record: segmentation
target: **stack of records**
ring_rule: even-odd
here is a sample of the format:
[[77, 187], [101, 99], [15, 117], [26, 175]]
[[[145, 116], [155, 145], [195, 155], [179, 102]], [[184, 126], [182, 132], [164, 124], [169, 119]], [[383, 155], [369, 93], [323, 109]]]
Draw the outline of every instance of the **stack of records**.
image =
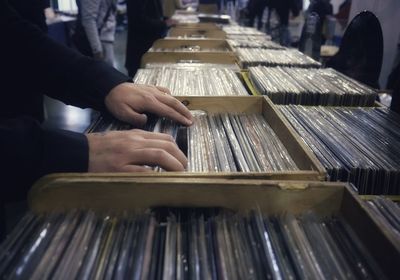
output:
[[112, 117], [108, 115], [104, 115], [98, 114], [99, 115], [94, 118], [94, 120], [85, 131], [87, 133], [96, 133], [100, 132], [117, 131], [133, 129], [134, 128], [130, 125], [117, 120]]
[[177, 96], [248, 96], [249, 94], [236, 73], [232, 70], [223, 68], [207, 68], [205, 67], [197, 69], [193, 68], [187, 69], [179, 69], [167, 67], [162, 68], [139, 69], [134, 78], [134, 82], [137, 84], [147, 84], [166, 87], [171, 91], [172, 95]]
[[155, 48], [153, 47], [148, 50], [148, 52], [228, 52], [232, 51], [230, 49], [226, 47], [214, 48], [206, 47], [202, 47], [198, 45], [192, 46], [194, 45], [186, 45], [188, 46], [184, 46], [177, 48], [169, 48], [165, 47]]
[[292, 67], [313, 68], [317, 68], [321, 67], [321, 64], [310, 57], [307, 56], [297, 50], [293, 49], [278, 50], [268, 49], [242, 48], [237, 48], [236, 51], [240, 61], [243, 67], [246, 68], [252, 66], [262, 65], [269, 66], [285, 66]]
[[258, 66], [254, 67], [249, 67], [249, 75], [252, 82], [258, 91], [263, 94], [268, 96], [275, 104], [290, 104], [313, 105], [348, 106], [372, 106], [376, 100], [377, 92], [369, 87], [358, 82], [332, 69], [310, 69], [283, 67], [273, 67]]
[[400, 116], [387, 109], [379, 108], [350, 108], [308, 107], [288, 105], [279, 107], [280, 110], [327, 170], [330, 181], [347, 181], [353, 183], [361, 194], [400, 194]]
[[218, 209], [159, 209], [139, 214], [108, 214], [100, 215], [90, 211], [76, 211], [38, 216], [28, 213], [1, 246], [0, 257], [0, 274], [5, 279], [164, 279], [360, 279], [386, 279], [377, 262], [346, 222], [336, 217], [319, 220], [313, 212], [298, 217], [288, 214], [266, 217], [256, 210], [245, 216]]
[[229, 35], [227, 40], [230, 45], [234, 48], [253, 48], [272, 49], [283, 50], [286, 48], [272, 41], [267, 37], [265, 36], [250, 36], [242, 35], [244, 36], [236, 35], [231, 35], [230, 37]]
[[210, 68], [215, 68], [230, 69], [236, 71], [240, 71], [239, 65], [235, 64], [225, 64], [207, 63], [203, 63], [196, 61], [181, 61], [181, 62], [174, 63], [176, 62], [166, 63], [147, 63], [145, 67], [146, 69], [155, 68], [166, 68], [183, 69], [188, 70], [192, 69], [193, 70], [197, 69]]
[[228, 24], [231, 22], [231, 18], [229, 15], [221, 14], [212, 14], [200, 13], [199, 15], [198, 13], [198, 18], [200, 21], [201, 22], [206, 22], [224, 24]]
[[[192, 111], [196, 123], [188, 128], [182, 127], [176, 123], [164, 118], [150, 118], [144, 130], [170, 134], [176, 141], [179, 147], [186, 153], [189, 162], [188, 167], [188, 172], [259, 172], [282, 171], [295, 171], [299, 170], [283, 144], [261, 114], [214, 114], [208, 115], [202, 111]], [[88, 128], [87, 133], [129, 129], [129, 126], [114, 120], [101, 117]]]
[[293, 171], [299, 169], [296, 165], [283, 144], [261, 114], [232, 114], [210, 115], [200, 112], [195, 112], [195, 124], [188, 129], [188, 170], [194, 172], [232, 172], [236, 171], [247, 172]]
[[366, 202], [368, 206], [374, 213], [374, 217], [378, 218], [380, 223], [386, 228], [390, 230], [388, 231], [394, 236], [393, 240], [395, 240], [400, 247], [400, 205], [387, 198], [378, 196]]
[[267, 35], [265, 33], [260, 31], [255, 28], [250, 27], [246, 27], [237, 25], [230, 25], [228, 26], [223, 26], [222, 30], [228, 35], [232, 35], [251, 36], [259, 36], [263, 37]]
[[179, 22], [179, 24], [192, 24], [199, 23], [200, 21], [197, 15], [198, 14], [184, 14], [176, 13], [172, 16], [172, 20], [173, 19]]

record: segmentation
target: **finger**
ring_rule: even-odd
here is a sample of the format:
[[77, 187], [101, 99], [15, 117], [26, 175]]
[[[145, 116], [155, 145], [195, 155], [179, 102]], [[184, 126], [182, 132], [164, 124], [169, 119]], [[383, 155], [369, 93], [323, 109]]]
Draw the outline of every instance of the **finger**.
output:
[[137, 134], [138, 134], [144, 138], [146, 139], [150, 139], [168, 141], [174, 143], [175, 143], [175, 140], [171, 135], [164, 133], [151, 132], [139, 129], [134, 129], [129, 131], [130, 132]]
[[156, 140], [150, 139], [152, 140], [147, 139], [145, 144], [147, 148], [151, 148], [164, 150], [166, 151], [175, 158], [185, 167], [187, 166], [188, 161], [186, 157], [176, 144], [168, 141]]
[[[156, 99], [160, 102], [154, 102], [147, 104], [147, 110], [160, 116], [166, 117], [173, 120], [181, 123], [185, 125], [190, 126], [193, 122], [193, 121], [174, 108], [164, 104], [160, 96], [156, 96]], [[166, 95], [164, 96], [173, 99], [175, 99], [171, 97]], [[185, 111], [181, 109], [182, 112], [186, 112]], [[190, 112], [188, 111], [190, 116], [191, 116]], [[183, 103], [182, 106], [184, 107]], [[186, 107], [185, 110], [187, 110]]]
[[126, 165], [122, 167], [121, 166], [120, 172], [151, 172], [153, 171], [152, 168], [143, 166], [133, 165]]
[[149, 148], [143, 149], [137, 149], [133, 151], [130, 155], [132, 159], [131, 164], [136, 165], [140, 165], [159, 166], [164, 169], [168, 171], [184, 171], [185, 168], [180, 161], [166, 151], [161, 149]]
[[159, 95], [155, 97], [161, 102], [172, 108], [178, 112], [185, 117], [185, 118], [193, 123], [193, 117], [191, 113], [186, 106], [182, 104], [179, 100], [171, 96], [165, 95]]
[[136, 111], [129, 106], [128, 105], [124, 107], [123, 111], [124, 111], [121, 115], [120, 119], [123, 121], [127, 122], [137, 127], [142, 127], [146, 124], [147, 120], [147, 116], [144, 114], [137, 113]]
[[159, 86], [155, 86], [158, 90], [164, 93], [171, 95], [171, 93], [169, 89], [164, 87]]

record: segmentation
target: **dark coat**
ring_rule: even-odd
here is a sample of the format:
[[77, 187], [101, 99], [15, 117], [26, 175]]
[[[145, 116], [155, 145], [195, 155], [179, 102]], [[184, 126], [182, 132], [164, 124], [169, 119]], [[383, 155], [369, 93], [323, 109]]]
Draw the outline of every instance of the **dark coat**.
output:
[[43, 175], [55, 172], [80, 172], [87, 171], [88, 161], [88, 144], [85, 135], [64, 131], [51, 131], [43, 129], [40, 124], [43, 106], [42, 101], [42, 93], [58, 99], [65, 103], [83, 107], [92, 107], [99, 110], [104, 109], [104, 98], [112, 88], [129, 78], [100, 61], [95, 61], [84, 56], [55, 42], [48, 37], [38, 28], [22, 18], [6, 0], [0, 0], [0, 26], [4, 26], [0, 48], [0, 59], [3, 70], [0, 79], [1, 88], [0, 117], [0, 203], [13, 199], [23, 198], [34, 181]]
[[130, 76], [134, 75], [138, 68], [140, 68], [140, 63], [142, 55], [151, 47], [154, 41], [165, 36], [167, 29], [166, 24], [164, 20], [162, 6], [159, 0], [127, 0], [128, 30], [126, 57], [125, 65], [128, 70]]

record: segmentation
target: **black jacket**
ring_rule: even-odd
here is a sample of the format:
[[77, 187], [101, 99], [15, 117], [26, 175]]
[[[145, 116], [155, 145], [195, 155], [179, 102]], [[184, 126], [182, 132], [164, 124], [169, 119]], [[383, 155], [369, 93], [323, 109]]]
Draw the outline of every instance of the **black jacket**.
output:
[[13, 199], [23, 198], [34, 181], [43, 175], [54, 172], [82, 172], [87, 171], [88, 159], [88, 144], [84, 135], [66, 131], [51, 131], [42, 129], [39, 122], [42, 109], [42, 93], [58, 99], [68, 104], [72, 104], [83, 108], [90, 107], [100, 110], [104, 109], [104, 98], [109, 91], [117, 85], [128, 80], [129, 78], [100, 61], [95, 61], [61, 45], [50, 39], [38, 28], [22, 18], [11, 6], [6, 0], [0, 0], [0, 24], [3, 28], [2, 39], [0, 50], [2, 73], [0, 77], [0, 175], [0, 203]]
[[142, 56], [152, 45], [154, 41], [165, 36], [167, 29], [166, 23], [164, 21], [162, 6], [159, 0], [127, 0], [128, 31], [126, 57], [126, 61], [125, 65], [130, 75], [132, 76], [140, 66], [140, 61]]

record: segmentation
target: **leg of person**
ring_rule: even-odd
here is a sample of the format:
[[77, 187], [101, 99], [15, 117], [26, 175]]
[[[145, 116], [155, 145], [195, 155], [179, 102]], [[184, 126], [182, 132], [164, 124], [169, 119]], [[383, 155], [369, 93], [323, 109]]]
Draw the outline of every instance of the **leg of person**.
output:
[[257, 11], [257, 29], [260, 30], [261, 30], [262, 26], [262, 21], [265, 7], [259, 7], [259, 9]]
[[138, 38], [135, 42], [135, 44], [132, 44], [130, 49], [126, 51], [129, 52], [129, 57], [127, 57], [126, 66], [127, 69], [130, 77], [134, 77], [134, 76], [139, 68], [141, 68], [142, 57], [148, 50], [152, 45], [155, 40], [156, 39], [142, 39]]
[[286, 25], [281, 25], [280, 28], [280, 44], [284, 46], [290, 46], [291, 42], [291, 38], [288, 26]]
[[116, 67], [114, 51], [114, 46], [113, 42], [102, 42], [103, 53], [104, 57], [104, 61], [110, 65], [114, 67]]
[[254, 23], [256, 15], [256, 13], [252, 11], [249, 11], [248, 16], [248, 26], [250, 27], [254, 27]]

